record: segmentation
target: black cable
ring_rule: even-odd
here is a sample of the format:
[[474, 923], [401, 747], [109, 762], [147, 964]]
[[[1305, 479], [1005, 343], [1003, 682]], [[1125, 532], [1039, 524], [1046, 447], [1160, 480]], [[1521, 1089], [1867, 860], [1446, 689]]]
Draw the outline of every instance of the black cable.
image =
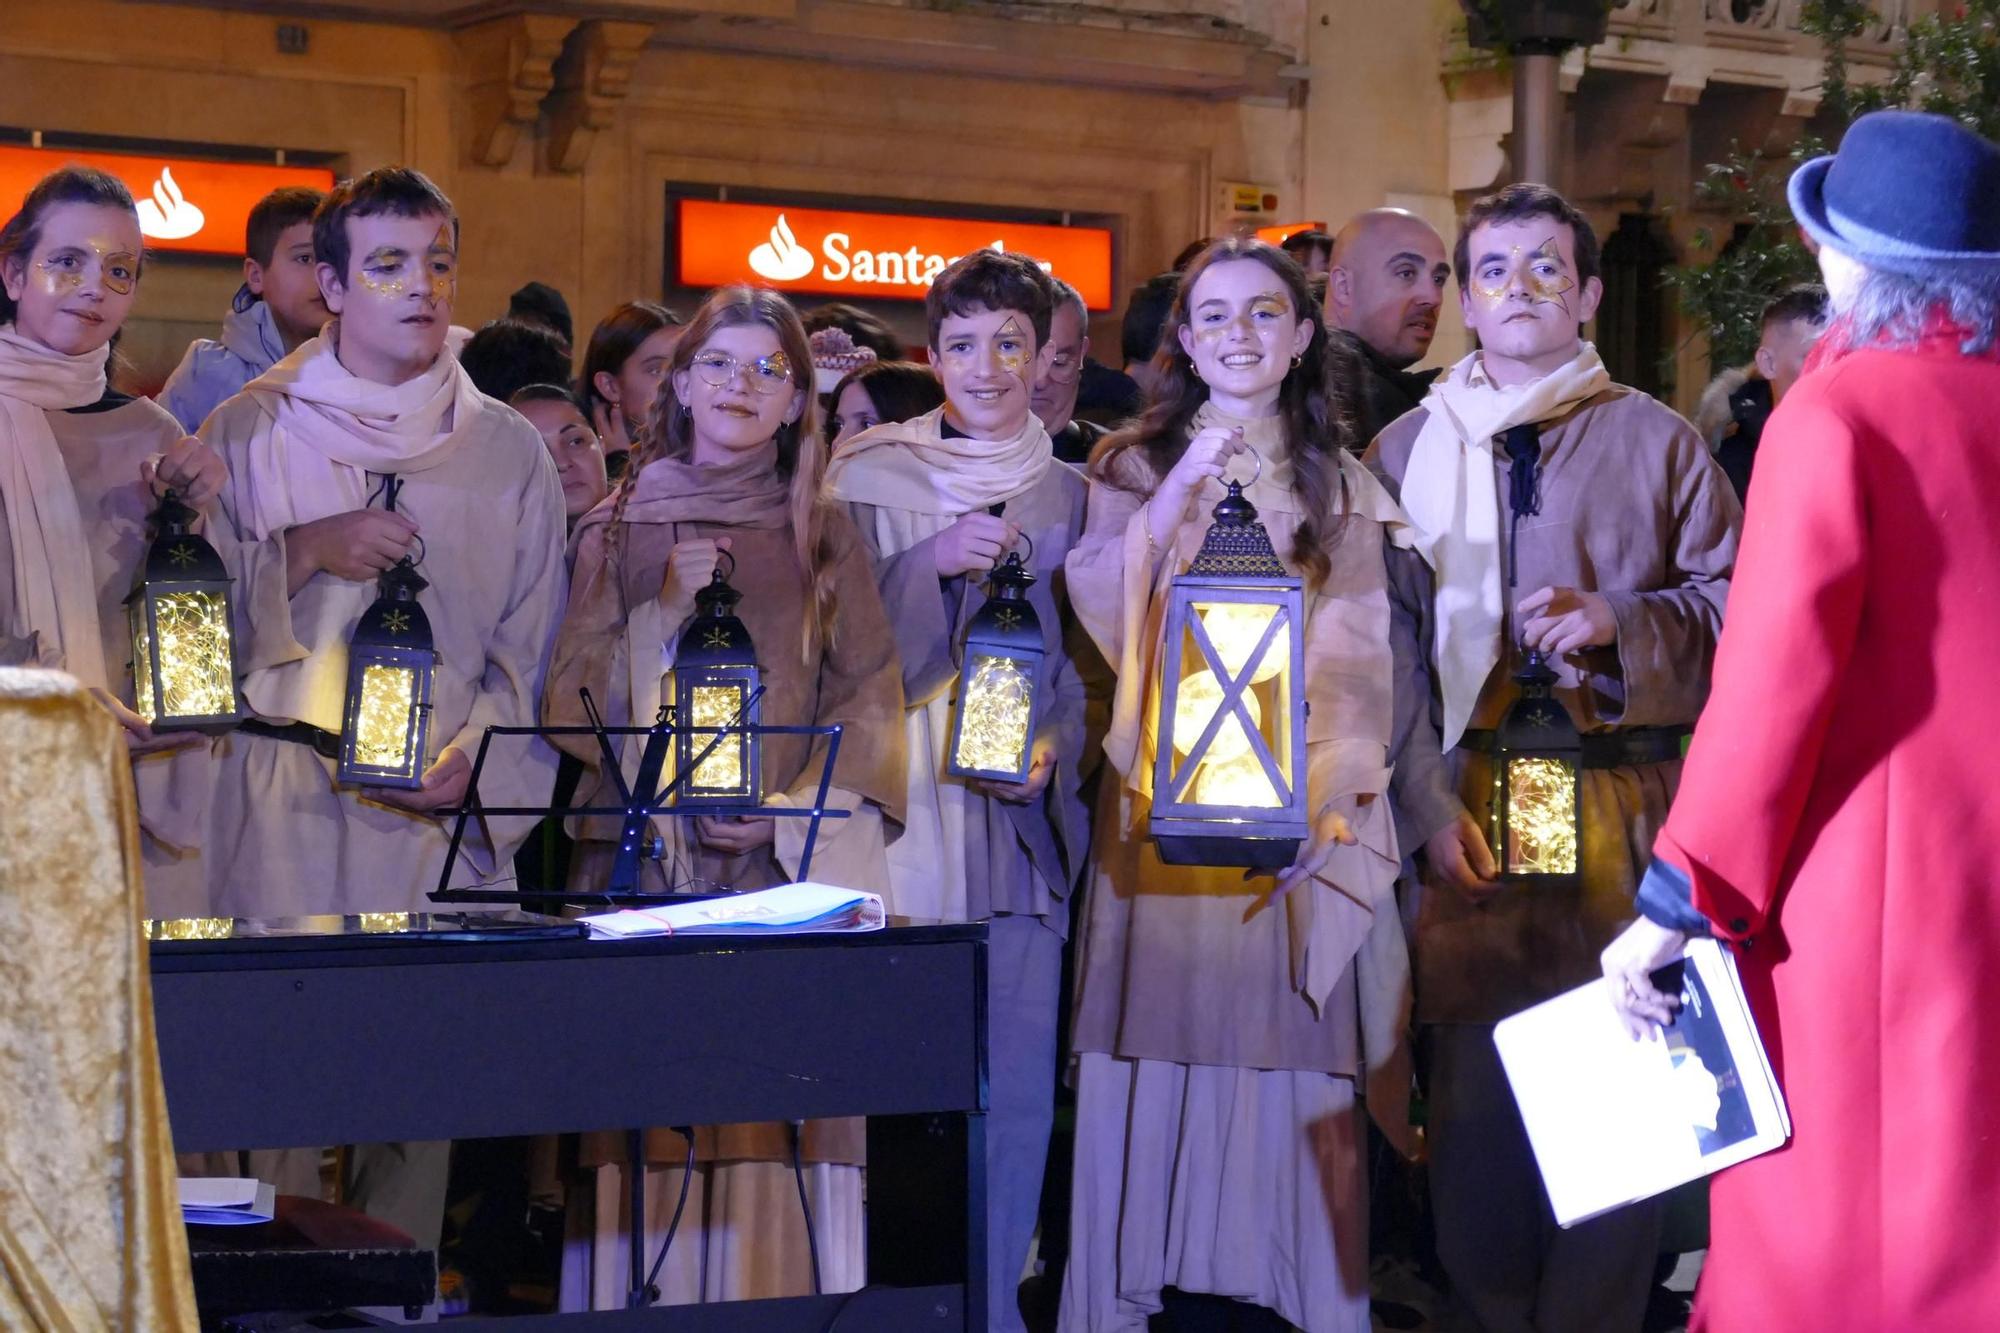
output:
[[695, 1168], [695, 1142], [691, 1127], [677, 1126], [673, 1129], [688, 1141], [683, 1177], [678, 1199], [662, 1244], [647, 1278], [648, 1305], [657, 1302], [659, 1293], [656, 1283], [674, 1239], [688, 1196], [691, 1179]]
[[812, 1291], [815, 1296], [822, 1295], [820, 1264], [812, 1214], [805, 1187], [801, 1157], [802, 1121], [789, 1121], [792, 1160], [797, 1188], [803, 1214], [811, 1264]]

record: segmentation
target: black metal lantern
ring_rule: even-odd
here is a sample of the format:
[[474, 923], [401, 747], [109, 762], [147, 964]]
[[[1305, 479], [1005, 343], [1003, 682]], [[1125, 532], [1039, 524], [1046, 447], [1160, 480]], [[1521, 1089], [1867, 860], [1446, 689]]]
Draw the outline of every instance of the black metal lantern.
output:
[[407, 556], [379, 577], [377, 599], [362, 616], [350, 641], [338, 782], [407, 789], [419, 787], [425, 770], [437, 654], [429, 621], [416, 595], [428, 585]]
[[741, 599], [719, 564], [708, 586], [696, 593], [696, 613], [689, 619], [677, 643], [672, 672], [676, 730], [676, 806], [737, 807], [761, 804], [761, 749], [758, 735], [747, 729], [758, 724], [760, 716], [760, 675], [754, 642], [733, 609]]
[[1025, 780], [1031, 767], [1035, 721], [1046, 671], [1046, 652], [1040, 620], [1026, 593], [1036, 580], [1018, 552], [1010, 552], [988, 578], [988, 598], [967, 624], [946, 767], [951, 775], [1018, 783]]
[[1307, 833], [1302, 582], [1285, 570], [1240, 483], [1231, 482], [1194, 562], [1172, 584], [1166, 620], [1150, 827], [1163, 862], [1278, 869], [1291, 863]]
[[232, 645], [230, 579], [216, 550], [191, 528], [199, 516], [169, 490], [151, 516], [156, 533], [126, 604], [128, 609], [137, 712], [159, 731], [218, 730], [234, 724], [240, 716]]
[[1551, 692], [1558, 677], [1539, 652], [1531, 652], [1515, 678], [1522, 691], [1496, 732], [1489, 840], [1503, 881], [1548, 884], [1571, 882], [1579, 872], [1582, 739], [1565, 706]]

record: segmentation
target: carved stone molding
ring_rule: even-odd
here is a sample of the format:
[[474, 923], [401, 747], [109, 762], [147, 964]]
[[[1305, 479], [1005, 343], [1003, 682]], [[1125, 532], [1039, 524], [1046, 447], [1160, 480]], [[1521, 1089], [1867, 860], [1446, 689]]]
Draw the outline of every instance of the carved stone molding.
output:
[[580, 25], [577, 19], [538, 14], [517, 14], [469, 26], [453, 36], [466, 69], [466, 103], [470, 127], [469, 154], [475, 163], [499, 167], [511, 160], [523, 130], [531, 130], [539, 116], [542, 101], [555, 86], [554, 69], [568, 36]]
[[629, 91], [634, 68], [655, 27], [651, 23], [595, 20], [584, 22], [568, 42], [555, 70], [555, 86], [547, 101], [549, 166], [557, 172], [574, 173], [582, 171], [597, 135], [612, 126], [617, 108]]

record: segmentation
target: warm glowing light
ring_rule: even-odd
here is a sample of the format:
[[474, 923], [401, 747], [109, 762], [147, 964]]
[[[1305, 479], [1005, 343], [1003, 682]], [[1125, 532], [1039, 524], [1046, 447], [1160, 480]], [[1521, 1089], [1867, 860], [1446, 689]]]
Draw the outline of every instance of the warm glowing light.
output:
[[989, 771], [1018, 772], [1029, 741], [1033, 704], [1032, 680], [1012, 657], [978, 654], [963, 696], [955, 763], [961, 767]]
[[[1173, 742], [1177, 752], [1185, 755], [1203, 734], [1222, 701], [1222, 687], [1214, 673], [1203, 669], [1181, 680], [1176, 699]], [[1201, 759], [1203, 765], [1221, 765], [1251, 754], [1251, 741], [1239, 717], [1233, 714], [1226, 719]], [[1246, 691], [1240, 696], [1252, 722], [1261, 727], [1261, 712], [1256, 696]]]
[[230, 918], [181, 918], [148, 921], [144, 932], [149, 938], [170, 941], [232, 938], [234, 931], [234, 920]]
[[1205, 763], [1201, 765], [1192, 789], [1192, 800], [1197, 804], [1245, 807], [1278, 807], [1283, 803], [1256, 755], [1248, 753], [1224, 763]]
[[[1226, 671], [1232, 676], [1240, 674], [1273, 617], [1278, 614], [1278, 608], [1270, 603], [1199, 603], [1195, 607]], [[1251, 674], [1251, 683], [1262, 683], [1279, 674], [1290, 661], [1290, 628], [1288, 624], [1280, 629]]]
[[1506, 872], [1517, 874], [1574, 874], [1578, 868], [1576, 787], [1574, 767], [1568, 761], [1550, 758], [1518, 757], [1506, 760], [1507, 790]]
[[[712, 740], [719, 743], [697, 767], [690, 781], [691, 787], [710, 792], [741, 792], [744, 786], [743, 749], [744, 739], [740, 734], [717, 736], [696, 731], [689, 738], [691, 753], [700, 753]], [[736, 726], [741, 722], [742, 689], [735, 685], [697, 685], [692, 690], [692, 715], [686, 724], [692, 728]]]
[[369, 663], [363, 670], [360, 701], [356, 713], [356, 733], [353, 739], [353, 763], [358, 767], [404, 772], [413, 772], [416, 766], [410, 751], [416, 731], [414, 706], [417, 674], [413, 668]]
[[[153, 595], [154, 635], [137, 635], [139, 659], [135, 671], [138, 711], [150, 723], [161, 716], [184, 717], [229, 715], [235, 712], [231, 638], [225, 597], [213, 591], [188, 591]], [[162, 699], [155, 701], [152, 665], [156, 640]]]
[[363, 933], [400, 933], [410, 930], [412, 913], [407, 912], [378, 912], [358, 914], [359, 929]]

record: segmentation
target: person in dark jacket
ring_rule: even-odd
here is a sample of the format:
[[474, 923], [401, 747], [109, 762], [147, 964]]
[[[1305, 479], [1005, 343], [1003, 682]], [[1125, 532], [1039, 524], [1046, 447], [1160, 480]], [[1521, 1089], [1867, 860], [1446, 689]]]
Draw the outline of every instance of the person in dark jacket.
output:
[[1355, 434], [1358, 447], [1365, 448], [1387, 425], [1420, 404], [1438, 370], [1415, 372], [1408, 369], [1426, 356], [1435, 333], [1444, 287], [1451, 273], [1443, 240], [1430, 224], [1406, 210], [1382, 207], [1357, 214], [1335, 236], [1325, 310], [1336, 337], [1349, 343], [1366, 364]]

